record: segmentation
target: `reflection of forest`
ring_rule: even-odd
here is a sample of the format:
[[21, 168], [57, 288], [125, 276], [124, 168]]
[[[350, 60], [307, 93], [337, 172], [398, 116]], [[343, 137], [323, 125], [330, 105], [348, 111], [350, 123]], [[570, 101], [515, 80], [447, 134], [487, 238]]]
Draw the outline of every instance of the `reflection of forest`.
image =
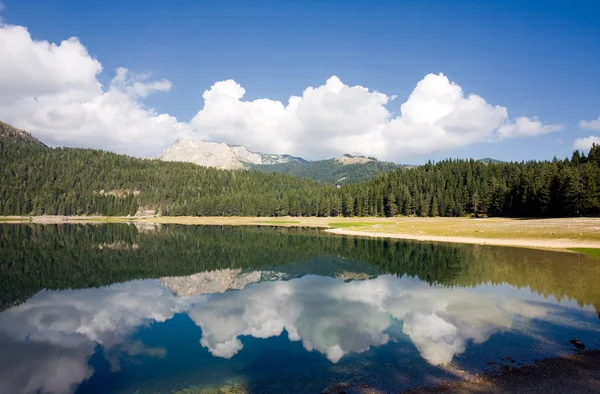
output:
[[581, 255], [528, 249], [397, 241], [319, 235], [317, 230], [256, 228], [252, 227], [163, 226], [154, 231], [141, 232], [135, 226], [123, 224], [89, 225], [26, 225], [0, 224], [0, 310], [25, 299], [44, 288], [55, 289], [96, 287], [135, 279], [190, 275], [199, 272], [230, 268], [249, 270], [270, 270], [298, 274], [335, 275], [344, 272], [366, 272], [370, 275], [388, 273], [418, 277], [426, 282], [461, 287], [489, 283], [526, 287], [547, 297], [568, 298], [583, 304], [592, 304], [600, 311], [600, 287], [595, 284], [600, 275], [600, 264]]

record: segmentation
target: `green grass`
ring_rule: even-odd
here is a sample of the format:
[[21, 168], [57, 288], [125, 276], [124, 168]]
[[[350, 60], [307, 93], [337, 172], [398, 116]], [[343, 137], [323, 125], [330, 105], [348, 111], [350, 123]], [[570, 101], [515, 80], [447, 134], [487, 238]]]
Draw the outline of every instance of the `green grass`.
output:
[[576, 252], [585, 254], [596, 259], [600, 259], [600, 249], [594, 248], [571, 248], [567, 249]]
[[390, 223], [376, 222], [332, 222], [328, 223], [329, 226], [335, 228], [343, 228], [358, 227], [362, 227], [376, 225], [383, 225], [388, 224]]
[[13, 218], [0, 217], [0, 222], [29, 222], [32, 220], [31, 217], [27, 217]]

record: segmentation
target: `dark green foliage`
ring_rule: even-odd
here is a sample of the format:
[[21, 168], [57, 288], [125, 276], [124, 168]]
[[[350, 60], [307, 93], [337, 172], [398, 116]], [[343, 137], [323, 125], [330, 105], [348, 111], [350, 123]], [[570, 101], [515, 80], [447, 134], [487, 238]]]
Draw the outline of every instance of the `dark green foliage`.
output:
[[500, 216], [527, 217], [595, 216], [600, 214], [600, 146], [594, 144], [588, 156], [576, 154], [572, 160], [544, 162], [494, 163], [488, 164], [473, 160], [447, 160], [383, 174], [374, 180], [358, 185], [348, 185], [342, 189], [342, 207], [350, 207], [343, 214], [350, 216], [391, 216], [395, 214], [426, 216], [461, 216], [466, 214]]
[[[293, 228], [194, 226], [173, 225], [163, 226], [151, 231], [139, 232], [134, 225], [118, 224], [92, 225], [58, 225], [0, 224], [0, 310], [23, 300], [43, 289], [58, 289], [97, 287], [137, 279], [189, 275], [200, 272], [227, 268], [289, 272], [283, 267], [293, 263], [304, 263], [319, 258], [310, 274], [331, 275], [345, 271], [376, 275], [382, 272], [417, 275], [434, 282], [445, 282], [453, 279], [457, 263], [464, 259], [469, 249], [461, 245], [437, 245], [414, 242], [397, 242], [319, 235], [319, 230], [305, 230]], [[428, 274], [419, 273], [423, 268], [427, 269]], [[422, 263], [435, 260], [435, 265]], [[338, 263], [331, 268], [332, 260]]]
[[[442, 216], [484, 215], [526, 217], [591, 216], [600, 214], [600, 146], [594, 145], [587, 156], [577, 153], [570, 159], [547, 162], [489, 163], [473, 160], [449, 160], [386, 172], [367, 182], [336, 187], [288, 175], [255, 171], [230, 171], [198, 166], [193, 164], [142, 159], [91, 149], [48, 148], [29, 135], [19, 132], [0, 139], [0, 215], [37, 215], [50, 214], [73, 215], [131, 215], [140, 209], [154, 209], [164, 215], [183, 216], [391, 216], [399, 215]], [[347, 165], [339, 165], [324, 161], [345, 171], [360, 167], [364, 171], [370, 163], [389, 165], [381, 162]], [[354, 177], [370, 177], [367, 172], [355, 172]], [[327, 169], [336, 178], [342, 174]]]
[[0, 141], [4, 140], [5, 142], [8, 141], [21, 144], [28, 145], [31, 147], [36, 147], [41, 148], [46, 146], [26, 131], [15, 128], [12, 126], [1, 121], [0, 122]]
[[249, 171], [228, 171], [209, 168], [187, 163], [174, 163], [135, 158], [97, 150], [61, 148], [52, 149], [42, 146], [17, 143], [11, 140], [0, 139], [0, 215], [36, 215], [51, 214], [74, 215], [123, 215], [134, 214], [140, 208], [156, 209], [165, 215], [234, 216], [331, 215], [339, 202], [334, 186], [318, 184], [309, 180], [278, 174], [267, 174]]
[[354, 184], [366, 181], [376, 177], [381, 174], [396, 169], [401, 166], [394, 163], [388, 162], [383, 162], [375, 160], [370, 162], [344, 165], [340, 164], [335, 158], [328, 160], [324, 160], [305, 162], [293, 162], [277, 164], [251, 166], [249, 169], [259, 171], [281, 173], [314, 180], [314, 181], [338, 185]]
[[529, 249], [430, 243], [323, 235], [314, 229], [164, 225], [150, 230], [124, 224], [80, 225], [70, 224], [58, 225], [0, 224], [0, 310], [23, 301], [42, 289], [59, 290], [63, 289], [97, 287], [136, 279], [191, 275], [199, 272], [226, 269], [259, 270], [284, 273], [287, 279], [307, 274], [335, 276], [344, 272], [373, 276], [381, 274], [416, 277], [431, 284], [450, 286], [475, 286], [483, 283], [502, 284], [528, 288], [547, 297], [566, 298], [600, 308], [600, 287], [596, 285], [600, 272], [600, 264], [576, 253], [567, 254]]

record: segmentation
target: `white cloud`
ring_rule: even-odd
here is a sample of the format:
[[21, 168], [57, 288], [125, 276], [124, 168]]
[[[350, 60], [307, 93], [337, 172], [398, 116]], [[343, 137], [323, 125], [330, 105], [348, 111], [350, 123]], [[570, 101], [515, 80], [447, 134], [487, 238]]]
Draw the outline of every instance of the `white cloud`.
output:
[[600, 130], [600, 117], [598, 117], [598, 118], [594, 120], [586, 121], [583, 120], [579, 122], [579, 124], [580, 128], [588, 130]]
[[102, 70], [101, 64], [89, 55], [86, 48], [74, 37], [57, 44], [41, 41], [35, 41], [23, 26], [0, 26], [0, 119], [32, 132], [42, 140], [53, 145], [81, 146], [107, 149], [144, 156], [155, 153], [178, 137], [186, 134], [189, 127], [167, 114], [160, 114], [138, 101], [153, 92], [166, 92], [172, 87], [168, 80], [151, 81], [148, 75], [137, 75], [123, 68], [118, 69], [108, 88], [104, 89], [96, 78]]
[[585, 151], [585, 152], [589, 151], [593, 144], [595, 144], [600, 145], [600, 137], [592, 135], [587, 137], [576, 139], [573, 144], [573, 147], [578, 150]]
[[266, 99], [243, 101], [245, 90], [233, 80], [218, 82], [202, 94], [206, 105], [192, 120], [192, 125], [202, 138], [241, 144], [256, 150], [316, 157], [329, 157], [347, 152], [371, 155], [397, 161], [412, 155], [429, 153], [507, 137], [533, 136], [559, 130], [559, 125], [545, 125], [535, 118], [520, 117], [513, 121], [509, 120], [506, 108], [488, 104], [482, 97], [472, 94], [465, 96], [461, 88], [442, 74], [430, 74], [418, 83], [406, 102], [401, 105], [401, 115], [394, 117], [386, 107], [395, 98], [360, 86], [346, 86], [335, 76], [319, 87], [306, 89], [301, 97], [292, 96], [286, 105], [280, 102]]
[[559, 130], [559, 125], [545, 125], [535, 118], [521, 117], [511, 121], [505, 107], [490, 104], [476, 94], [465, 95], [461, 87], [442, 74], [427, 74], [417, 85], [406, 101], [399, 106], [400, 114], [389, 110], [395, 97], [360, 86], [348, 86], [334, 75], [321, 86], [306, 88], [300, 96], [291, 96], [286, 103], [265, 98], [250, 101], [244, 100], [245, 89], [233, 80], [217, 82], [203, 94], [204, 106], [189, 122], [181, 122], [171, 115], [159, 113], [143, 104], [143, 99], [153, 92], [168, 92], [172, 85], [167, 79], [151, 80], [148, 75], [138, 75], [120, 67], [110, 84], [105, 88], [97, 81], [102, 66], [75, 37], [57, 44], [34, 40], [24, 26], [0, 26], [0, 119], [31, 132], [49, 144], [102, 148], [142, 156], [153, 155], [179, 137], [210, 140], [245, 145], [252, 150], [270, 153], [286, 153], [313, 158], [326, 158], [348, 153], [371, 155], [387, 160], [404, 161], [407, 157], [454, 149], [476, 143], [497, 141], [501, 139], [538, 135]]
[[518, 117], [514, 122], [502, 126], [498, 131], [499, 137], [510, 138], [531, 137], [558, 131], [562, 130], [562, 125], [545, 125], [536, 118]]
[[62, 41], [59, 45], [43, 41], [33, 41], [29, 33], [24, 27], [7, 25], [0, 27], [0, 97], [0, 103], [6, 103], [26, 97], [33, 97], [73, 90], [87, 92], [92, 94], [100, 92], [100, 85], [95, 76], [101, 72], [102, 68], [100, 63], [89, 55], [86, 49], [77, 38], [72, 38]]

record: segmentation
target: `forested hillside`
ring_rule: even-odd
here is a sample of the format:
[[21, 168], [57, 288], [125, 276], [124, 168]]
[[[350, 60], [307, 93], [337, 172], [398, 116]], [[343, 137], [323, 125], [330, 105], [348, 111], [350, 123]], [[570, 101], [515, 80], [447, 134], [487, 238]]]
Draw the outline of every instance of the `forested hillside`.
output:
[[97, 150], [60, 148], [56, 149], [21, 144], [0, 138], [0, 213], [4, 215], [51, 214], [74, 215], [90, 214], [119, 215], [135, 214], [140, 207], [160, 210], [163, 215], [237, 215], [260, 216], [297, 215], [323, 215], [329, 213], [320, 210], [318, 204], [323, 199], [333, 198], [336, 194], [334, 187], [284, 175], [243, 171], [219, 170], [186, 163], [173, 163], [135, 158]]
[[484, 215], [513, 216], [579, 216], [600, 214], [600, 147], [594, 145], [587, 156], [575, 152], [571, 159], [537, 162], [488, 164], [473, 160], [447, 160], [406, 169], [401, 168], [364, 183], [336, 187], [282, 174], [247, 171], [220, 170], [184, 163], [142, 159], [96, 150], [85, 149], [49, 148], [29, 136], [13, 130], [9, 133], [0, 133], [0, 215], [34, 215], [51, 214], [74, 215], [131, 215], [140, 209], [157, 209], [162, 215], [243, 216], [390, 216], [399, 215], [441, 216]]
[[344, 165], [339, 163], [338, 159], [323, 160], [302, 162], [293, 162], [263, 165], [257, 165], [249, 167], [252, 170], [267, 172], [281, 173], [314, 180], [314, 181], [337, 185], [355, 184], [367, 181], [374, 178], [383, 173], [397, 169], [399, 165], [389, 162], [384, 162], [375, 160], [364, 163], [348, 164]]
[[349, 205], [344, 207], [343, 212], [352, 212], [356, 215], [373, 214], [391, 216], [397, 215], [442, 216], [461, 216], [466, 214], [525, 217], [586, 216], [600, 215], [600, 146], [594, 145], [587, 156], [576, 151], [570, 159], [547, 162], [532, 162], [488, 164], [473, 160], [445, 160], [434, 164], [430, 163], [403, 171], [393, 171], [365, 184], [341, 188], [342, 200]]

